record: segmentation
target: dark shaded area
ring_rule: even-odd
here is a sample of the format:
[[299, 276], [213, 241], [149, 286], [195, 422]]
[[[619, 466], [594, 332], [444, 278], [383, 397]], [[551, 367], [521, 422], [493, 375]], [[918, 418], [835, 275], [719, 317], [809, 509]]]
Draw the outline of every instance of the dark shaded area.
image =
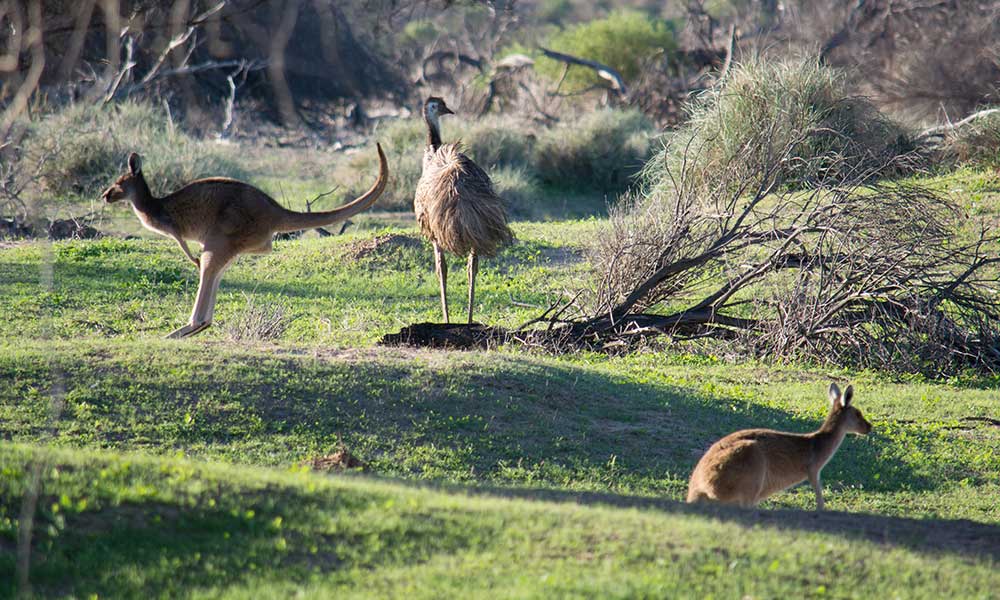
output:
[[467, 350], [492, 348], [512, 338], [510, 332], [501, 327], [484, 325], [477, 323], [468, 324], [456, 323], [437, 323], [425, 322], [406, 326], [398, 332], [384, 335], [378, 343], [385, 346], [402, 346]]
[[709, 517], [726, 522], [733, 522], [746, 527], [763, 527], [786, 531], [802, 531], [822, 533], [902, 548], [933, 555], [943, 552], [964, 556], [1000, 560], [1000, 524], [978, 522], [966, 519], [922, 519], [836, 511], [817, 512], [788, 509], [743, 509], [712, 505], [695, 505], [662, 498], [631, 496], [607, 493], [496, 487], [475, 487], [405, 482], [409, 485], [471, 495], [494, 496], [539, 501], [647, 509], [666, 513]]

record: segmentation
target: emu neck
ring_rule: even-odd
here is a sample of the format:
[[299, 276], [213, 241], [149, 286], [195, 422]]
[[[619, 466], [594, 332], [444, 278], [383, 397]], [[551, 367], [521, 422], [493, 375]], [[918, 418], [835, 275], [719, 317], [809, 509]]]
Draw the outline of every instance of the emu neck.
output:
[[424, 119], [428, 128], [428, 143], [435, 151], [440, 147], [442, 143], [438, 121], [437, 117], [433, 117], [424, 113]]
[[843, 421], [840, 417], [841, 413], [837, 410], [831, 410], [821, 427], [810, 435], [813, 442], [813, 453], [814, 459], [821, 467], [826, 464], [837, 450], [843, 441], [847, 432]]

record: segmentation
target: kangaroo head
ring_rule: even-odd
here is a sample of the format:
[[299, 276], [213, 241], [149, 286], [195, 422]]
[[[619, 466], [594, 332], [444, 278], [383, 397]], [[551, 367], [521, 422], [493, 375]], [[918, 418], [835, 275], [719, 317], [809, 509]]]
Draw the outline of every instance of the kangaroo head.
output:
[[838, 425], [844, 428], [846, 432], [864, 435], [870, 433], [872, 426], [864, 417], [861, 411], [851, 404], [853, 397], [853, 386], [849, 384], [843, 394], [835, 383], [831, 383], [829, 390], [829, 397], [831, 404], [831, 413]]
[[139, 155], [133, 152], [128, 156], [128, 173], [121, 176], [109, 187], [102, 193], [102, 197], [106, 202], [111, 203], [123, 199], [134, 200], [140, 190], [148, 189], [145, 185], [144, 178], [141, 171], [141, 159]]

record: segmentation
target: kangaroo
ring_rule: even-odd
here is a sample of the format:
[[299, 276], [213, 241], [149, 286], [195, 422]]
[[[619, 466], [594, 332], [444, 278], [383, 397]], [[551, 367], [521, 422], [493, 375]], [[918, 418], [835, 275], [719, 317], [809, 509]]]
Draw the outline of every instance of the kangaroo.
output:
[[[133, 152], [128, 157], [128, 171], [103, 192], [102, 197], [108, 203], [128, 199], [136, 215], [146, 228], [176, 240], [183, 252], [200, 270], [199, 287], [189, 323], [169, 334], [167, 338], [180, 338], [194, 335], [208, 328], [212, 321], [217, 290], [224, 270], [239, 254], [252, 253], [264, 254], [271, 251], [273, 234], [325, 226], [344, 220], [370, 207], [384, 190], [388, 176], [387, 161], [381, 146], [377, 145], [380, 163], [378, 179], [368, 191], [351, 202], [332, 211], [304, 213], [287, 210], [264, 192], [246, 183], [227, 178], [209, 178], [197, 180], [162, 198], [153, 197], [143, 175], [140, 155]], [[187, 244], [189, 240], [202, 244], [201, 256], [195, 258]]]
[[820, 429], [808, 434], [788, 433], [765, 429], [752, 429], [737, 431], [714, 443], [696, 465], [690, 479], [687, 502], [709, 501], [751, 508], [772, 495], [808, 479], [815, 492], [818, 512], [825, 509], [819, 473], [837, 450], [847, 433], [867, 435], [873, 427], [852, 404], [853, 387], [849, 385], [843, 394], [835, 383], [831, 383], [828, 394], [832, 406]]

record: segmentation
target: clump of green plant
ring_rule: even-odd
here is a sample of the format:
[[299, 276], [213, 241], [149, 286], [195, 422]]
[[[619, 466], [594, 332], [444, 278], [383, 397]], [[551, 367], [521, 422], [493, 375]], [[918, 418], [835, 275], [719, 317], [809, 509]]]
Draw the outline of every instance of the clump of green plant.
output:
[[421, 46], [425, 46], [433, 42], [440, 34], [436, 26], [432, 21], [425, 19], [417, 19], [407, 23], [404, 27], [402, 34], [403, 39], [408, 42]]
[[467, 154], [482, 167], [487, 169], [497, 167], [530, 167], [532, 160], [532, 152], [535, 136], [529, 124], [506, 119], [502, 121], [495, 118], [469, 122], [455, 121], [456, 140], [460, 137]]
[[[555, 189], [611, 194], [624, 190], [650, 154], [650, 140], [655, 126], [638, 111], [602, 110], [550, 129], [535, 131], [535, 126], [525, 122], [490, 118], [474, 121], [455, 116], [441, 120], [445, 142], [461, 141], [464, 152], [491, 175], [501, 196], [509, 196], [513, 216], [527, 217], [550, 213], [538, 208], [547, 202]], [[357, 175], [347, 196], [356, 196], [368, 182], [364, 178], [377, 169], [374, 141], [381, 142], [391, 168], [389, 183], [376, 205], [383, 210], [403, 211], [412, 209], [413, 195], [422, 172], [422, 158], [427, 144], [426, 127], [420, 117], [389, 122], [377, 130], [370, 145], [355, 153], [349, 161], [350, 170]]]
[[979, 117], [953, 129], [945, 136], [942, 147], [945, 157], [959, 164], [995, 168], [1000, 168], [1000, 110]]
[[237, 164], [223, 154], [222, 150], [192, 137], [173, 125], [165, 111], [146, 103], [127, 101], [107, 106], [77, 104], [48, 115], [30, 124], [25, 143], [25, 153], [30, 162], [46, 157], [38, 181], [45, 192], [58, 198], [71, 197], [94, 197], [124, 171], [124, 161], [129, 152], [139, 152], [144, 158], [144, 169], [155, 194], [171, 192], [193, 179], [206, 176], [245, 176]]
[[624, 190], [649, 156], [654, 125], [638, 110], [600, 110], [588, 114], [579, 120], [567, 121], [543, 133], [539, 138], [534, 151], [534, 163], [540, 179], [546, 184], [573, 189], [591, 189], [606, 193], [616, 193]]
[[766, 157], [781, 154], [777, 182], [810, 185], [861, 174], [874, 177], [897, 173], [906, 162], [899, 159], [915, 148], [903, 128], [883, 115], [865, 98], [854, 96], [840, 73], [811, 59], [768, 61], [752, 59], [734, 66], [722, 84], [707, 91], [691, 105], [689, 121], [671, 136], [661, 153], [649, 162], [646, 179], [653, 184], [672, 184], [658, 175], [683, 169], [691, 176], [690, 183], [700, 178], [707, 181], [724, 166], [737, 162], [770, 165]]
[[[658, 52], [673, 53], [677, 47], [675, 22], [651, 18], [643, 13], [631, 11], [617, 11], [602, 19], [597, 19], [570, 27], [552, 36], [547, 43], [552, 50], [599, 62], [616, 69], [626, 81], [632, 80], [640, 74], [643, 62]], [[593, 71], [579, 67], [571, 67], [565, 77], [564, 88], [571, 91], [585, 88], [597, 84], [601, 81]], [[566, 64], [541, 56], [536, 63], [536, 71], [554, 81], [562, 79]]]

